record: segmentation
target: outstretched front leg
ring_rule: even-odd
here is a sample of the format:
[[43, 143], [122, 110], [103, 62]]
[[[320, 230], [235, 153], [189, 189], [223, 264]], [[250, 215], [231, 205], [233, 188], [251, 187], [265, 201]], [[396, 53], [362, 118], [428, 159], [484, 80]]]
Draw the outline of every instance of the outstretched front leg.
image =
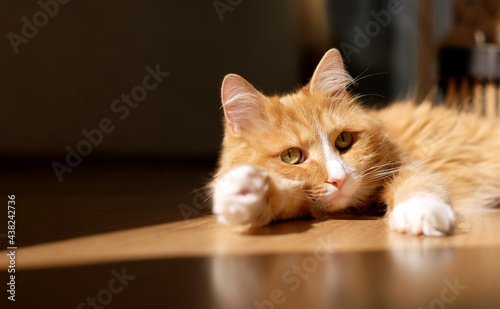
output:
[[396, 175], [385, 189], [384, 197], [389, 209], [389, 224], [391, 229], [400, 232], [416, 235], [439, 236], [443, 236], [452, 232], [456, 221], [448, 191], [439, 175], [426, 170], [424, 164], [415, 163], [402, 167], [398, 174]]
[[212, 182], [213, 198], [213, 212], [217, 215], [219, 222], [231, 225], [243, 225], [250, 224], [253, 226], [262, 226], [268, 224], [273, 221], [284, 220], [304, 216], [306, 213], [301, 203], [306, 202], [302, 192], [300, 182], [286, 179], [271, 174], [263, 168], [252, 165], [242, 165], [217, 178]]

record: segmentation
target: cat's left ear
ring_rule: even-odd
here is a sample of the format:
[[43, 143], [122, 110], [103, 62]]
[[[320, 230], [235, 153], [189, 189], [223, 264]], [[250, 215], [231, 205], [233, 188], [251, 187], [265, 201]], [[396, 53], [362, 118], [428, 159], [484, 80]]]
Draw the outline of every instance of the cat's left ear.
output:
[[255, 126], [260, 126], [264, 124], [266, 119], [264, 112], [263, 101], [265, 100], [265, 96], [258, 91], [252, 85], [239, 75], [233, 74], [227, 74], [222, 83], [221, 96], [222, 104], [226, 120], [235, 135], [239, 135], [243, 131], [248, 130]]
[[331, 49], [325, 53], [325, 54], [317, 66], [309, 84], [309, 90], [313, 93], [325, 93], [331, 96], [345, 92], [348, 84], [352, 79], [344, 68], [343, 61], [340, 52], [336, 49]]

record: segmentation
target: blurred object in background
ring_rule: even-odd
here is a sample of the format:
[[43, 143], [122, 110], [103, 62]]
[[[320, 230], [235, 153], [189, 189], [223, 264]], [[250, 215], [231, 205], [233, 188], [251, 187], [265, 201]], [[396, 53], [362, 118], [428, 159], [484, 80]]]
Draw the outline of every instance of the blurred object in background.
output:
[[327, 8], [328, 0], [300, 0], [298, 8], [299, 12], [299, 22], [298, 33], [300, 45], [300, 84], [303, 85], [307, 84], [318, 63], [326, 51], [332, 47], [334, 29], [330, 25]]
[[328, 11], [335, 39], [334, 46], [340, 49], [346, 63], [346, 67], [352, 76], [359, 79], [358, 86], [354, 90], [363, 96], [363, 101], [369, 105], [384, 105], [403, 95], [415, 84], [417, 72], [417, 58], [418, 54], [417, 41], [419, 30], [417, 15], [418, 3], [407, 1], [382, 0], [374, 1], [361, 0], [347, 1], [337, 1], [331, 0], [328, 4]]
[[453, 18], [453, 25], [451, 29], [442, 40], [441, 45], [448, 47], [471, 47], [481, 45], [485, 43], [491, 43], [498, 44], [500, 41], [500, 1], [496, 0], [478, 0], [474, 1], [468, 0], [458, 0], [454, 3]]
[[439, 55], [439, 87], [443, 93], [446, 105], [456, 105], [466, 110], [473, 110], [492, 117], [499, 114], [500, 53], [500, 1], [494, 0], [478, 0], [474, 1], [458, 0], [454, 4], [453, 26], [440, 42]]

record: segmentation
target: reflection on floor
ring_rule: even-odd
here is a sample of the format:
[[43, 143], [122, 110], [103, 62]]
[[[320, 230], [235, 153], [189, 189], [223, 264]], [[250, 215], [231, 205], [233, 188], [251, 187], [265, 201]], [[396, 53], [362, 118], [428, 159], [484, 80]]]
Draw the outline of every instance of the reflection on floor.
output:
[[[162, 306], [173, 308], [486, 308], [500, 308], [500, 296], [496, 288], [500, 278], [500, 209], [470, 208], [459, 209], [460, 221], [456, 235], [442, 238], [415, 237], [388, 232], [386, 219], [340, 220], [298, 220], [274, 224], [257, 230], [236, 229], [219, 225], [210, 213], [206, 195], [202, 189], [211, 167], [147, 168], [136, 166], [124, 166], [119, 168], [88, 168], [72, 175], [60, 184], [51, 173], [30, 171], [9, 173], [0, 182], [5, 194], [15, 193], [18, 206], [16, 215], [18, 248], [17, 272], [18, 304], [22, 307], [84, 308], [96, 306], [115, 308], [158, 308]], [[1, 258], [1, 271], [6, 272], [8, 260]], [[44, 297], [57, 291], [58, 298]]]

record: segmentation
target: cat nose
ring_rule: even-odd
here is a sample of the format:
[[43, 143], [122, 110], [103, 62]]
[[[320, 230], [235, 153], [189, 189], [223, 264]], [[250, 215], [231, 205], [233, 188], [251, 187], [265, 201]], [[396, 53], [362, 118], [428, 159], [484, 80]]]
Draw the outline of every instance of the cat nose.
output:
[[333, 177], [328, 178], [327, 182], [333, 185], [339, 189], [339, 190], [342, 189], [343, 186], [347, 177], [347, 175], [345, 175], [345, 176], [333, 178]]

